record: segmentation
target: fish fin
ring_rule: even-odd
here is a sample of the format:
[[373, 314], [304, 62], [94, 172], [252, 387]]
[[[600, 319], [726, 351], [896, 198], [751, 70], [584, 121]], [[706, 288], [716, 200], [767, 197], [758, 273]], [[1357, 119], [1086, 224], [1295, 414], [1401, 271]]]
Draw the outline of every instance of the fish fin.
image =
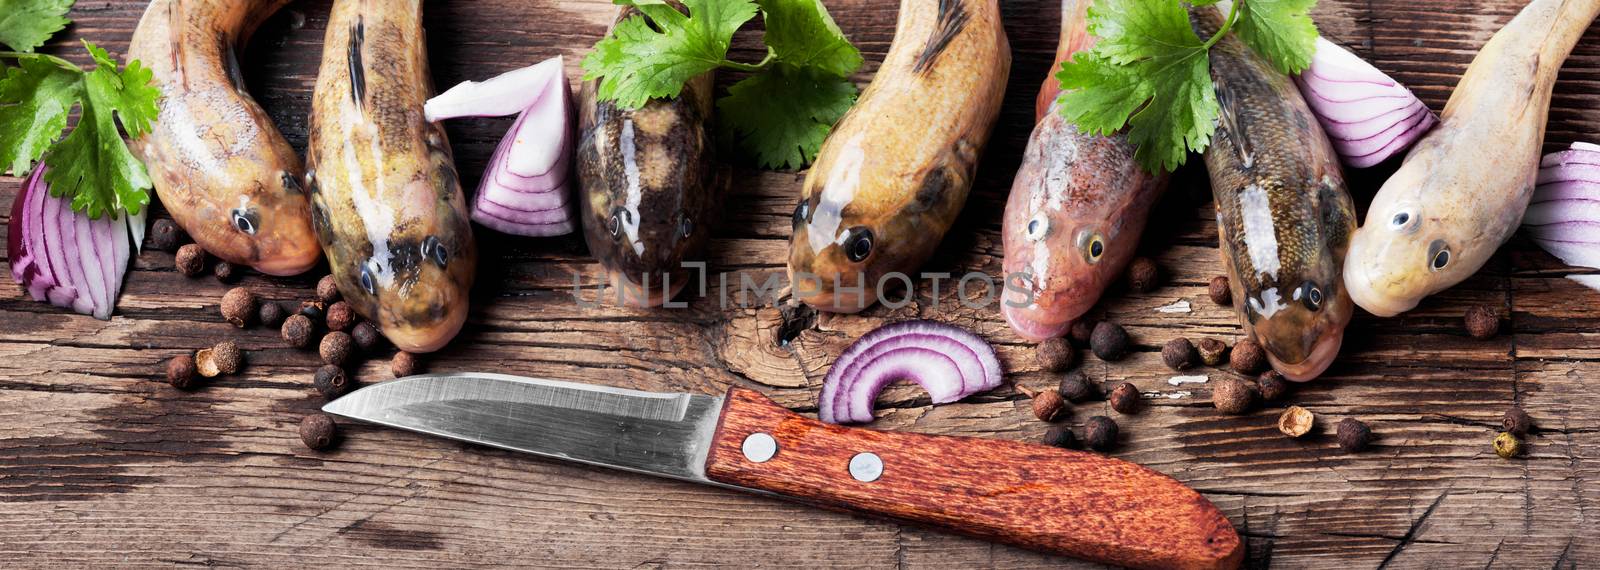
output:
[[913, 69], [917, 72], [926, 72], [934, 61], [946, 50], [953, 39], [961, 33], [971, 18], [966, 6], [966, 0], [939, 0], [937, 24], [926, 45], [916, 61]]
[[358, 17], [356, 23], [352, 29], [349, 41], [347, 56], [349, 69], [351, 97], [358, 110], [363, 107], [365, 91], [366, 91], [365, 68], [363, 57], [364, 31], [364, 22], [362, 17]]
[[1230, 81], [1223, 76], [1214, 78], [1219, 106], [1222, 110], [1218, 117], [1222, 128], [1217, 131], [1217, 136], [1229, 142], [1244, 168], [1253, 168], [1253, 149], [1250, 137], [1245, 123], [1238, 120], [1238, 116], [1241, 109], [1237, 108], [1238, 98]]

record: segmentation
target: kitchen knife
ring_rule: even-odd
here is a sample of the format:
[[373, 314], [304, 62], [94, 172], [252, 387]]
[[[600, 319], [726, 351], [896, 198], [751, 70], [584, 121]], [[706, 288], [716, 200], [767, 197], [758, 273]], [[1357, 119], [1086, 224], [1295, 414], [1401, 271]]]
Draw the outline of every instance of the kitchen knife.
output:
[[1135, 464], [1098, 455], [1021, 442], [882, 431], [829, 425], [791, 412], [754, 391], [733, 387], [723, 396], [657, 393], [487, 373], [423, 374], [365, 387], [324, 406], [326, 412], [356, 420], [520, 452], [778, 496], [805, 503], [928, 526], [1041, 551], [1131, 567], [1184, 569], [1237, 568], [1244, 554], [1239, 537], [1225, 516], [1205, 498], [1172, 478]]

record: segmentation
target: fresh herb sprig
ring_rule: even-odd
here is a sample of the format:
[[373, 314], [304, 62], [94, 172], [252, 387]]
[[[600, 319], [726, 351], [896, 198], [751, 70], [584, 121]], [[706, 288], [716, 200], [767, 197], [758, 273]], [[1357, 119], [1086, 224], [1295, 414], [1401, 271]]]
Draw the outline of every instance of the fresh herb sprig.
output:
[[[137, 214], [148, 204], [151, 185], [145, 166], [129, 151], [122, 134], [136, 138], [148, 132], [158, 113], [159, 90], [151, 84], [152, 73], [136, 60], [121, 69], [106, 51], [89, 42], [82, 42], [96, 65], [87, 71], [61, 58], [31, 52], [68, 23], [65, 15], [73, 0], [0, 0], [0, 41], [15, 51], [0, 52], [0, 61], [16, 61], [16, 67], [0, 66], [0, 168], [14, 176], [24, 176], [47, 151], [45, 179], [54, 196], [71, 198], [72, 207], [95, 219], [104, 215]], [[82, 110], [76, 126], [62, 139], [72, 108]]]
[[[689, 80], [718, 68], [751, 74], [729, 88], [729, 94], [716, 102], [724, 130], [739, 139], [762, 167], [799, 168], [812, 161], [833, 124], [850, 108], [859, 92], [849, 78], [864, 62], [858, 50], [847, 40], [819, 0], [681, 0], [687, 15], [663, 0], [614, 0], [616, 4], [634, 6], [641, 14], [624, 19], [582, 62], [586, 80], [599, 79], [598, 97], [635, 110], [651, 100], [678, 97]], [[765, 24], [766, 56], [758, 63], [735, 62], [726, 58], [734, 33], [760, 13]]]
[[1309, 66], [1318, 32], [1308, 13], [1317, 0], [1234, 0], [1219, 31], [1202, 40], [1190, 25], [1188, 6], [1206, 9], [1219, 0], [1097, 0], [1088, 10], [1088, 30], [1099, 39], [1094, 47], [1063, 63], [1057, 77], [1063, 90], [1059, 107], [1064, 117], [1086, 131], [1108, 135], [1127, 128], [1129, 138], [1137, 147], [1136, 158], [1148, 171], [1172, 170], [1186, 161], [1189, 151], [1202, 152], [1209, 144], [1220, 110], [1208, 63], [1208, 51], [1228, 33], [1234, 33], [1282, 73], [1297, 73]]

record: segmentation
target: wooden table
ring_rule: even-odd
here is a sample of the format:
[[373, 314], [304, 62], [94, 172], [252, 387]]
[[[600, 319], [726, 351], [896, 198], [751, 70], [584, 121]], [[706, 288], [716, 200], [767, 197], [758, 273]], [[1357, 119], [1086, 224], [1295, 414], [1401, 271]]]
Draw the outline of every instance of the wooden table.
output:
[[[448, 567], [487, 564], [621, 568], [714, 564], [739, 567], [989, 567], [1086, 566], [1007, 547], [705, 487], [543, 460], [382, 429], [346, 424], [344, 445], [329, 453], [311, 453], [297, 441], [296, 423], [322, 403], [309, 384], [316, 354], [284, 347], [273, 329], [235, 330], [217, 315], [224, 284], [177, 275], [171, 254], [149, 250], [139, 257], [116, 316], [106, 323], [31, 302], [13, 285], [0, 290], [0, 566], [140, 565]], [[1347, 416], [1368, 421], [1381, 439], [1365, 454], [1341, 454], [1326, 433], [1299, 442], [1276, 433], [1277, 406], [1238, 418], [1216, 414], [1206, 385], [1170, 386], [1158, 347], [1175, 336], [1237, 338], [1234, 313], [1209, 302], [1205, 285], [1220, 269], [1204, 172], [1192, 167], [1181, 172], [1141, 248], [1166, 268], [1168, 283], [1150, 294], [1109, 293], [1101, 312], [1129, 329], [1139, 347], [1125, 362], [1084, 362], [1092, 378], [1161, 393], [1138, 415], [1118, 416], [1102, 402], [1076, 406], [1067, 422], [1113, 414], [1126, 435], [1114, 455], [1162, 470], [1206, 493], [1248, 538], [1251, 565], [1292, 567], [1579, 567], [1600, 564], [1600, 406], [1590, 391], [1600, 389], [1600, 295], [1563, 278], [1570, 270], [1518, 238], [1477, 276], [1397, 319], [1355, 318], [1339, 363], [1292, 398], [1329, 426]], [[966, 309], [947, 291], [936, 312], [926, 289], [909, 307], [844, 318], [785, 308], [722, 309], [706, 300], [683, 310], [580, 309], [569, 296], [575, 278], [593, 284], [582, 238], [506, 239], [486, 239], [470, 324], [448, 350], [425, 359], [429, 370], [491, 370], [650, 389], [718, 393], [731, 385], [757, 388], [797, 411], [813, 411], [816, 391], [832, 359], [851, 339], [885, 321], [921, 317], [968, 326], [995, 344], [1014, 381], [1040, 388], [1054, 383], [992, 309]], [[1315, 14], [1325, 32], [1407, 83], [1438, 110], [1476, 49], [1521, 6], [1517, 0], [1323, 1]], [[441, 87], [564, 54], [571, 74], [613, 14], [605, 0], [429, 1], [426, 6], [433, 71]], [[1001, 207], [1032, 123], [1032, 99], [1056, 49], [1057, 2], [1002, 0], [1015, 60], [1005, 109], [969, 204], [928, 270], [999, 272]], [[301, 0], [269, 21], [242, 55], [249, 85], [296, 147], [304, 147], [310, 95], [329, 2]], [[711, 249], [712, 270], [781, 274], [801, 175], [742, 170]], [[884, 393], [874, 428], [1036, 441], [1048, 426], [1031, 418], [1026, 397], [1008, 388], [937, 408], [915, 387], [898, 386]], [[1600, 133], [1600, 32], [1592, 32], [1566, 65], [1552, 108], [1549, 150]], [[72, 28], [49, 47], [82, 63], [81, 36], [122, 54], [144, 2], [79, 0]], [[247, 370], [188, 393], [156, 381], [162, 361], [228, 337], [248, 350]], [[870, 60], [859, 79], [866, 83], [891, 42], [897, 10], [894, 0], [829, 0], [834, 17]], [[448, 128], [469, 188], [509, 120], [453, 121]], [[1523, 405], [1540, 425], [1525, 458], [1502, 461], [1489, 447], [1504, 409]], [[1481, 302], [1509, 314], [1499, 338], [1476, 342], [1463, 333], [1463, 309]], [[250, 275], [241, 283], [274, 300], [308, 299], [316, 275], [285, 279]], [[1351, 174], [1354, 195], [1362, 204], [1395, 165]], [[391, 377], [381, 355], [355, 370], [363, 382]], [[757, 39], [741, 36], [735, 58], [757, 60]], [[0, 204], [10, 203], [18, 181], [0, 181]], [[1189, 314], [1154, 310], [1188, 300]]]

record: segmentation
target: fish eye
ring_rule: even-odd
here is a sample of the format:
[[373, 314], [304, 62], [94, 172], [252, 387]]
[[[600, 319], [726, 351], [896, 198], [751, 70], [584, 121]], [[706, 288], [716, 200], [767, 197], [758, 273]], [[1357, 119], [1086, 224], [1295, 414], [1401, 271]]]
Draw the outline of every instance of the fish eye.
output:
[[1395, 213], [1389, 221], [1389, 228], [1393, 231], [1401, 232], [1410, 230], [1416, 227], [1418, 220], [1418, 216], [1414, 213], [1408, 210], [1403, 210]]
[[809, 200], [802, 198], [795, 208], [793, 215], [793, 225], [796, 227], [805, 222], [810, 215]]
[[359, 279], [360, 284], [363, 290], [370, 294], [376, 294], [376, 283], [374, 262], [370, 259], [362, 264]]
[[231, 212], [233, 225], [240, 231], [248, 235], [254, 235], [258, 232], [259, 218], [255, 211], [244, 208], [236, 208]]
[[1097, 261], [1104, 255], [1104, 242], [1100, 237], [1096, 236], [1091, 241], [1089, 245], [1088, 251], [1091, 261]]
[[298, 178], [287, 172], [281, 172], [281, 183], [285, 190], [293, 194], [299, 195], [306, 193]]
[[1441, 240], [1436, 240], [1430, 244], [1429, 251], [1429, 259], [1430, 269], [1434, 271], [1438, 271], [1442, 270], [1448, 266], [1452, 259], [1452, 255], [1448, 246]]
[[1091, 264], [1098, 263], [1105, 253], [1106, 246], [1104, 236], [1089, 230], [1081, 230], [1076, 237], [1076, 245], [1079, 249], [1087, 262]]
[[680, 216], [678, 231], [681, 237], [686, 238], [692, 235], [694, 228], [694, 224], [692, 219], [686, 212]]
[[429, 236], [423, 240], [420, 249], [423, 257], [432, 261], [442, 268], [447, 266], [448, 262], [449, 254], [448, 250], [437, 236]]
[[850, 229], [844, 243], [845, 254], [853, 262], [861, 262], [871, 255], [873, 247], [873, 233], [869, 228], [859, 226]]
[[1324, 300], [1324, 294], [1321, 288], [1311, 281], [1307, 281], [1302, 286], [1297, 296], [1302, 303], [1309, 309], [1313, 311], [1318, 311], [1322, 307]]
[[1032, 241], [1038, 241], [1044, 238], [1049, 232], [1050, 226], [1049, 219], [1041, 212], [1036, 214], [1033, 218], [1029, 220], [1026, 226], [1026, 237]]
[[626, 210], [620, 207], [613, 210], [607, 222], [607, 229], [613, 238], [620, 238], [622, 233], [622, 228], [625, 221], [631, 221], [631, 214]]

